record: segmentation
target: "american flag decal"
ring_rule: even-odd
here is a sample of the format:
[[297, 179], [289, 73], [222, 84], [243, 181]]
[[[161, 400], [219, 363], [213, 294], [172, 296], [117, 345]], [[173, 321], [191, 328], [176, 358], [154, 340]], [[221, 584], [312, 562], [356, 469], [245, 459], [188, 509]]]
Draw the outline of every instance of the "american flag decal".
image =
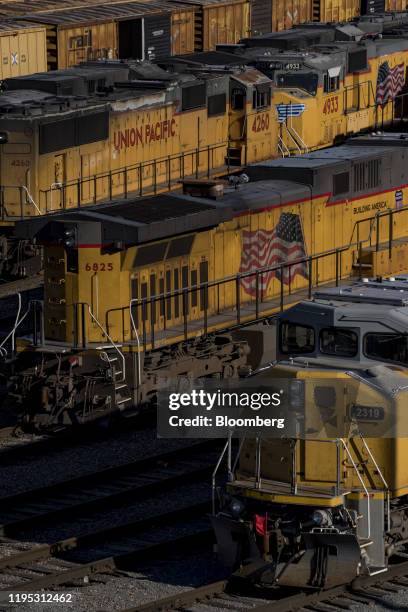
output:
[[404, 72], [404, 64], [399, 64], [391, 69], [387, 61], [381, 64], [378, 72], [376, 94], [376, 104], [384, 104], [390, 100], [393, 100], [402, 89], [405, 83]]
[[[278, 223], [273, 230], [260, 230], [252, 231], [244, 230], [243, 235], [242, 253], [239, 273], [253, 272], [261, 268], [269, 268], [301, 259], [306, 257], [303, 233], [299, 215], [292, 213], [282, 213]], [[271, 270], [259, 275], [258, 279], [260, 292], [266, 291], [270, 281], [274, 276], [287, 285], [299, 274], [308, 279], [307, 267], [305, 262], [299, 262], [283, 269], [283, 279], [280, 278], [280, 270]], [[245, 291], [252, 296], [256, 296], [256, 274], [242, 278], [241, 283]]]

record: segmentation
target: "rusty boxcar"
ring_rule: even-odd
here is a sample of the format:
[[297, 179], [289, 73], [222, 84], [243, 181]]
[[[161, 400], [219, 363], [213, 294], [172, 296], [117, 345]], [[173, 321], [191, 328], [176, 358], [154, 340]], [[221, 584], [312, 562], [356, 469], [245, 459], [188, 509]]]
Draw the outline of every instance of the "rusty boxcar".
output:
[[151, 1], [135, 0], [110, 3], [104, 0], [90, 2], [71, 0], [67, 3], [57, 5], [51, 0], [34, 0], [33, 4], [28, 2], [0, 3], [0, 15], [22, 17], [47, 28], [48, 69], [66, 68], [89, 59], [155, 59], [170, 55], [215, 49], [216, 44], [223, 42], [235, 43], [250, 33], [250, 0], [225, 0], [221, 2], [214, 0], [157, 0]]
[[[64, 10], [56, 10], [34, 14], [28, 18], [47, 27], [47, 36], [49, 69], [70, 67], [82, 61], [97, 59], [156, 59], [170, 54], [175, 51], [189, 52], [193, 50], [194, 38], [194, 8], [158, 0], [150, 2], [128, 2], [87, 6]], [[176, 41], [172, 50], [172, 40]]]
[[[348, 21], [360, 15], [361, 11], [361, 4], [365, 0], [253, 0], [251, 11], [251, 35], [265, 34], [272, 31], [281, 31], [303, 23], [312, 22], [333, 22]], [[393, 0], [402, 4], [405, 0]]]
[[[238, 42], [242, 38], [249, 35], [251, 29], [250, 20], [250, 2], [247, 0], [182, 0], [184, 5], [194, 7], [195, 11], [194, 19], [195, 23], [195, 45], [194, 50], [197, 52], [214, 50], [216, 45], [224, 41], [225, 44]], [[178, 0], [169, 0], [169, 4], [179, 4]]]

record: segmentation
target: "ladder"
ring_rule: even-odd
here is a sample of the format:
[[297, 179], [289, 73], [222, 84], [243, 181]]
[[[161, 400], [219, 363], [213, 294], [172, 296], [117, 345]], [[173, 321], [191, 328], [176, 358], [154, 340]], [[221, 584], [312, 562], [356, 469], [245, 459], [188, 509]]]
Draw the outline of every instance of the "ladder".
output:
[[114, 388], [114, 403], [115, 407], [122, 411], [123, 410], [130, 405], [133, 400], [132, 394], [126, 381], [123, 377], [123, 372], [119, 360], [117, 349], [111, 346], [106, 347], [101, 347], [101, 360], [108, 364], [110, 375]]

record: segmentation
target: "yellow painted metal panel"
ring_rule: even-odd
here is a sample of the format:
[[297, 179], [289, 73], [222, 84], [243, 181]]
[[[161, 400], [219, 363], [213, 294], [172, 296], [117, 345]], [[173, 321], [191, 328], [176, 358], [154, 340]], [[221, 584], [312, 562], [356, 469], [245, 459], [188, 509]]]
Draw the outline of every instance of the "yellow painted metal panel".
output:
[[195, 10], [181, 10], [178, 12], [172, 13], [171, 20], [171, 51], [172, 55], [176, 55], [194, 52], [194, 40], [195, 18]]
[[74, 66], [82, 61], [102, 59], [118, 59], [117, 24], [112, 22], [89, 25], [80, 25], [73, 27], [61, 27], [57, 29], [58, 47], [58, 69]]
[[360, 14], [360, 4], [359, 0], [320, 0], [320, 20], [324, 22], [335, 22], [351, 20], [352, 19]]
[[249, 2], [245, 1], [236, 1], [229, 4], [213, 5], [203, 6], [203, 51], [214, 50], [217, 43], [236, 43], [250, 33], [250, 17]]
[[31, 73], [44, 71], [47, 69], [46, 46], [46, 32], [45, 28], [40, 27], [38, 28], [28, 28], [13, 30], [9, 32], [2, 30], [0, 34], [0, 67], [1, 65], [0, 78], [2, 79], [19, 76], [23, 76]]
[[298, 24], [307, 22], [312, 20], [312, 0], [272, 0], [272, 31], [279, 31], [290, 28]]

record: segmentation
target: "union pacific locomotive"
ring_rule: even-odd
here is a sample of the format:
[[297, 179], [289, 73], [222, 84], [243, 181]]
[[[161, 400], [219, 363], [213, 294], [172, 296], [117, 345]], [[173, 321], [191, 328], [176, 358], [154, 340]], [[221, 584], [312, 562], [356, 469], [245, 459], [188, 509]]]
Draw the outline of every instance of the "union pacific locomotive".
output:
[[408, 51], [407, 22], [406, 17], [395, 19], [361, 19], [351, 24], [307, 24], [285, 32], [269, 34], [244, 40], [238, 45], [218, 45], [219, 50], [227, 50], [245, 56], [249, 62], [271, 78], [274, 88], [274, 101], [278, 114], [280, 147], [283, 154], [298, 154], [340, 141], [347, 135], [378, 125], [382, 126], [406, 115], [405, 96], [401, 96], [396, 106], [389, 103], [398, 94], [405, 92]]
[[244, 442], [226, 488], [221, 493], [221, 507], [216, 509], [213, 520], [222, 559], [243, 577], [258, 584], [299, 586], [320, 589], [350, 582], [359, 575], [373, 575], [386, 572], [390, 564], [406, 557], [408, 518], [407, 510], [408, 474], [406, 465], [408, 422], [406, 417], [408, 353], [407, 349], [408, 285], [406, 277], [360, 282], [353, 285], [318, 289], [312, 301], [302, 301], [276, 318], [274, 365], [253, 373], [258, 383], [273, 386], [274, 380], [287, 379], [292, 392], [287, 418], [296, 419], [296, 412], [304, 416], [302, 435], [295, 439], [253, 439]]
[[[0, 94], [0, 127], [2, 143], [0, 147], [0, 216], [4, 234], [8, 234], [15, 220], [130, 195], [137, 196], [171, 189], [186, 176], [207, 176], [228, 171], [229, 166], [267, 158], [275, 154], [276, 128], [271, 106], [271, 80], [255, 69], [242, 67], [237, 63], [228, 70], [213, 74], [204, 71], [169, 73], [150, 63], [108, 63], [85, 64], [78, 68], [7, 80], [6, 90]], [[19, 270], [22, 264], [10, 257], [9, 241], [4, 240], [1, 262], [6, 269], [16, 265]], [[246, 130], [245, 125], [259, 122], [260, 130]], [[241, 99], [241, 104], [230, 105], [234, 96]]]
[[[231, 185], [215, 182], [186, 181], [184, 194], [167, 194], [125, 202], [112, 202], [32, 219], [18, 224], [18, 236], [44, 246], [45, 290], [44, 306], [32, 304], [34, 339], [20, 342], [18, 355], [11, 354], [6, 340], [2, 343], [8, 363], [5, 372], [10, 407], [18, 404], [26, 420], [42, 424], [83, 422], [127, 408], [139, 409], [153, 398], [161, 378], [178, 375], [235, 377], [247, 362], [247, 337], [232, 337], [228, 331], [269, 316], [317, 285], [364, 273], [386, 273], [407, 270], [406, 161], [408, 139], [402, 134], [354, 138], [346, 145], [293, 158], [263, 162], [248, 167], [248, 175], [235, 176]], [[18, 332], [20, 314], [8, 339], [12, 341]]]
[[142, 195], [172, 189], [179, 179], [229, 173], [229, 169], [272, 157], [302, 153], [338, 142], [349, 134], [390, 124], [397, 118], [402, 120], [406, 113], [404, 97], [408, 48], [404, 19], [391, 20], [391, 26], [384, 16], [375, 21], [336, 26], [313, 24], [279, 34], [247, 39], [235, 47], [226, 46], [223, 52], [187, 55], [160, 61], [160, 66], [141, 62], [91, 62], [80, 67], [5, 80], [5, 89], [0, 95], [0, 114], [1, 222], [8, 228], [16, 219], [124, 196]]

